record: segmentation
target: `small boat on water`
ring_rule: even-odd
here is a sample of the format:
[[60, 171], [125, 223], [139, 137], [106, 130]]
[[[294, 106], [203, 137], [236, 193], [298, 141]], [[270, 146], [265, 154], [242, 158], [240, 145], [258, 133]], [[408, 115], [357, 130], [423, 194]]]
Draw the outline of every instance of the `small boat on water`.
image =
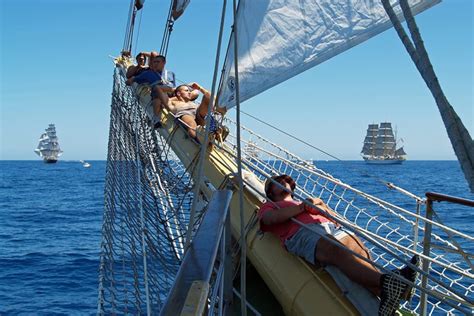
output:
[[34, 150], [37, 155], [42, 158], [45, 163], [56, 163], [63, 152], [60, 147], [56, 133], [55, 124], [49, 124], [48, 128], [46, 128], [44, 133], [41, 134], [37, 148]]
[[383, 122], [379, 124], [369, 124], [361, 153], [363, 158], [367, 164], [400, 164], [406, 160], [406, 153], [403, 148], [403, 146], [397, 149], [397, 142], [390, 122]]
[[91, 164], [83, 160], [80, 160], [81, 164], [82, 162], [83, 167], [87, 168], [91, 167]]

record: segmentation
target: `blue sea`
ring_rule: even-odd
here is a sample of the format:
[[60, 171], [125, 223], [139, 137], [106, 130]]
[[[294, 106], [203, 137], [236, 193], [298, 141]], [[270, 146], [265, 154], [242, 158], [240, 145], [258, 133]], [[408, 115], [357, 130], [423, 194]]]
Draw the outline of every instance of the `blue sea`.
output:
[[[60, 161], [56, 164], [45, 164], [40, 161], [0, 161], [0, 315], [80, 315], [95, 314], [97, 310], [99, 253], [103, 208], [103, 195], [106, 161], [91, 161], [92, 168], [84, 168], [80, 162]], [[473, 199], [474, 195], [469, 192], [467, 184], [456, 161], [408, 161], [402, 165], [380, 166], [366, 165], [362, 162], [351, 161], [347, 162], [323, 161], [314, 164], [359, 189], [397, 203], [397, 198], [378, 181], [389, 181], [422, 197], [426, 191], [433, 191]], [[474, 231], [472, 220], [472, 208], [446, 207], [438, 213], [445, 223], [471, 235]]]

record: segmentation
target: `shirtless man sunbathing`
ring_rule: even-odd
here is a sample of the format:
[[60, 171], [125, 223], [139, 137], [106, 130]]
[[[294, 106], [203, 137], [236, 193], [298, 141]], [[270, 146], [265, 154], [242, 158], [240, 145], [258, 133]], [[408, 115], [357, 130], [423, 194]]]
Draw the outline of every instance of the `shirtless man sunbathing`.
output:
[[[188, 133], [192, 138], [196, 139], [196, 127], [199, 125], [204, 126], [210, 100], [210, 92], [195, 82], [188, 85], [181, 85], [176, 88], [174, 92], [174, 97], [169, 98], [167, 94], [158, 86], [159, 94], [157, 100], [159, 100], [161, 104], [159, 105], [165, 107], [185, 123]], [[201, 103], [199, 105], [194, 102], [200, 92], [203, 96]]]
[[[337, 267], [353, 281], [358, 283], [381, 298], [379, 310], [379, 315], [393, 315], [399, 307], [401, 300], [409, 297], [411, 290], [410, 286], [393, 275], [383, 274], [372, 264], [354, 255], [346, 250], [346, 248], [370, 260], [369, 253], [362, 241], [351, 232], [343, 228], [336, 222], [328, 217], [322, 210], [335, 217], [335, 213], [319, 198], [313, 198], [308, 200], [321, 210], [310, 207], [306, 204], [293, 199], [292, 195], [296, 187], [295, 181], [287, 175], [280, 175], [267, 180], [265, 184], [265, 191], [268, 201], [262, 205], [258, 213], [261, 230], [273, 233], [279, 238], [283, 247], [289, 252], [303, 258], [311, 264], [332, 265]], [[393, 272], [414, 283], [417, 275], [416, 271], [407, 266]], [[312, 231], [292, 221], [291, 217], [311, 227]], [[412, 265], [419, 266], [419, 257], [415, 255], [411, 260]], [[323, 235], [345, 246], [340, 248], [333, 242], [321, 237]]]

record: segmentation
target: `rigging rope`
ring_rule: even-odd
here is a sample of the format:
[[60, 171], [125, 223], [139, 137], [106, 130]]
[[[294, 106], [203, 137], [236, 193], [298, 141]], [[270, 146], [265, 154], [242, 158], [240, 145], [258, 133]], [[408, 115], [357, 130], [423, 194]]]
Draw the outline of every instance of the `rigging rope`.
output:
[[125, 32], [125, 36], [122, 50], [123, 52], [127, 51], [128, 48], [130, 44], [130, 37], [131, 23], [134, 7], [134, 0], [130, 0], [130, 4], [127, 22]]
[[223, 5], [220, 24], [216, 54], [214, 70], [210, 99], [207, 111], [205, 132], [203, 144], [202, 142], [199, 155], [198, 164], [197, 177], [195, 183], [194, 194], [195, 198], [191, 207], [190, 222], [189, 228], [186, 234], [185, 249], [187, 250], [191, 241], [191, 230], [193, 226], [195, 214], [196, 213], [197, 201], [196, 199], [199, 195], [201, 183], [203, 182], [203, 163], [205, 158], [205, 154], [207, 149], [207, 145], [209, 141], [210, 122], [212, 114], [212, 110], [214, 106], [215, 93], [217, 77], [217, 71], [218, 73], [220, 55], [223, 31], [224, 24], [225, 18], [226, 0], [224, 0]]
[[457, 114], [452, 107], [443, 91], [435, 73], [414, 18], [410, 8], [406, 0], [400, 0], [400, 4], [412, 38], [410, 39], [403, 28], [399, 19], [394, 12], [393, 8], [388, 0], [382, 0], [382, 4], [392, 23], [398, 35], [430, 91], [434, 98], [446, 129], [449, 138], [453, 147], [471, 191], [474, 192], [474, 143], [468, 131]]
[[173, 4], [173, 0], [170, 1], [170, 6], [168, 11], [168, 15], [166, 21], [163, 34], [162, 41], [160, 49], [160, 54], [166, 57], [168, 49], [171, 33], [173, 30], [174, 21], [172, 16]]
[[235, 82], [236, 113], [237, 152], [238, 178], [240, 219], [241, 267], [241, 277], [240, 281], [241, 287], [241, 314], [245, 316], [247, 315], [246, 300], [246, 266], [247, 248], [245, 232], [244, 209], [243, 194], [242, 161], [241, 138], [240, 103], [238, 61], [238, 38], [237, 7], [236, 0], [233, 0], [233, 22], [234, 56]]
[[137, 28], [137, 33], [135, 43], [135, 47], [134, 54], [132, 55], [136, 55], [137, 53], [138, 42], [140, 33], [142, 17], [143, 13], [143, 7], [141, 11], [140, 11], [138, 27]]

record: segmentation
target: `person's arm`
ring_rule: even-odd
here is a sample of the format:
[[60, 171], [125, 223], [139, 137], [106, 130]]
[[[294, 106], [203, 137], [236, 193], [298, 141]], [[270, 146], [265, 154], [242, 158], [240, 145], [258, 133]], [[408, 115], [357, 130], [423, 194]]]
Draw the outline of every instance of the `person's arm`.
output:
[[261, 222], [266, 225], [272, 225], [282, 223], [289, 220], [291, 218], [305, 211], [302, 203], [300, 205], [283, 208], [271, 211], [268, 211], [264, 213], [261, 219]]
[[194, 89], [195, 89], [199, 91], [203, 94], [203, 98], [201, 104], [201, 106], [208, 107], [210, 101], [210, 97], [211, 95], [209, 91], [205, 89], [197, 83], [194, 82], [189, 85]]
[[144, 83], [145, 77], [144, 79], [145, 73], [143, 72], [141, 73], [133, 76], [127, 79], [126, 84], [130, 86], [131, 85], [135, 82], [139, 84], [140, 84]]
[[127, 69], [126, 78], [129, 79], [135, 75], [137, 70], [138, 66], [133, 65], [131, 66]]
[[135, 77], [133, 76], [129, 78], [126, 80], [126, 85], [131, 86], [133, 84], [134, 80]]
[[148, 60], [148, 65], [151, 66], [151, 63], [152, 57], [155, 57], [159, 55], [158, 52], [154, 51], [150, 51], [152, 52], [139, 52], [142, 54], [146, 56]]
[[[306, 200], [313, 204], [318, 208], [326, 212], [330, 215], [337, 219], [338, 216], [339, 215], [330, 208], [319, 198], [309, 198]], [[320, 215], [324, 215], [325, 214], [320, 214], [318, 210], [316, 208], [316, 210], [310, 206], [303, 203], [304, 205], [304, 209], [309, 212], [311, 213]], [[331, 221], [338, 225], [337, 221], [330, 218], [327, 218]]]

